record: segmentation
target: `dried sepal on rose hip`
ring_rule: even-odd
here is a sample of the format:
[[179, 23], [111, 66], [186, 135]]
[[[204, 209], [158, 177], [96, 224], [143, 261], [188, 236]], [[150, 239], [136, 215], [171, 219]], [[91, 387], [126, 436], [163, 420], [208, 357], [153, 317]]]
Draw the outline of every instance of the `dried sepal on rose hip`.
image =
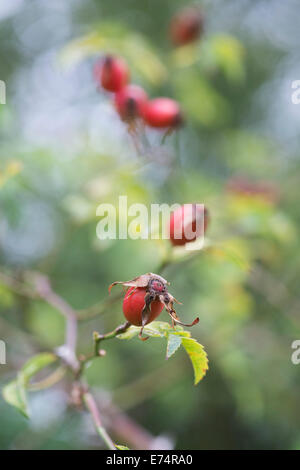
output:
[[139, 86], [132, 84], [124, 87], [115, 94], [114, 100], [116, 109], [121, 119], [129, 124], [133, 124], [136, 119], [140, 117], [144, 114], [144, 110], [147, 103], [148, 98], [147, 94], [144, 89]]
[[141, 330], [139, 336], [143, 341], [149, 337], [142, 337], [143, 330], [146, 325], [154, 320], [162, 311], [164, 306], [172, 319], [172, 327], [178, 324], [189, 327], [198, 324], [199, 320], [198, 316], [191, 324], [185, 324], [179, 319], [173, 306], [174, 302], [179, 303], [168, 291], [168, 281], [156, 274], [148, 273], [137, 277], [129, 281], [116, 281], [109, 286], [109, 293], [114, 285], [120, 284], [127, 289], [123, 302], [123, 311], [124, 315], [129, 322], [136, 326], [141, 326]]

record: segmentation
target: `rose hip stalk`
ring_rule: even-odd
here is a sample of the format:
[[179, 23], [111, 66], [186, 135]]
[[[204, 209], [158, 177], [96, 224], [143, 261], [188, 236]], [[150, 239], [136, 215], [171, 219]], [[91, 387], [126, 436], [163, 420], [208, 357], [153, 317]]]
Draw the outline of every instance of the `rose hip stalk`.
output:
[[164, 306], [172, 319], [173, 328], [177, 324], [189, 327], [199, 322], [199, 318], [197, 318], [190, 324], [182, 323], [176, 313], [173, 306], [174, 302], [179, 303], [168, 291], [167, 286], [169, 283], [159, 275], [151, 273], [147, 273], [126, 282], [119, 281], [112, 283], [109, 287], [109, 293], [113, 286], [120, 284], [129, 288], [126, 293], [123, 302], [123, 313], [127, 320], [134, 325], [141, 326], [141, 330], [139, 336], [143, 341], [149, 337], [142, 337], [143, 327], [153, 321], [162, 311]]
[[130, 124], [133, 123], [136, 118], [140, 117], [144, 114], [144, 110], [148, 99], [146, 92], [140, 87], [136, 85], [128, 85], [120, 90], [115, 96], [115, 107], [121, 118], [123, 120]]

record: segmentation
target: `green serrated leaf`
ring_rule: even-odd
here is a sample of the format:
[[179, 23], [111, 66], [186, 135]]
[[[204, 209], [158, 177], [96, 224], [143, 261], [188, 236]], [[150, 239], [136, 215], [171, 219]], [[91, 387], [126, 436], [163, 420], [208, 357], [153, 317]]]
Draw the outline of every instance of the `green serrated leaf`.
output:
[[127, 447], [122, 445], [119, 445], [115, 444], [115, 447], [119, 450], [131, 450]]
[[180, 346], [182, 341], [181, 337], [179, 335], [169, 334], [168, 338], [167, 351], [166, 357], [167, 359], [171, 357], [177, 350]]
[[186, 351], [189, 356], [193, 366], [195, 379], [194, 382], [195, 385], [204, 377], [208, 368], [208, 358], [203, 346], [196, 341], [195, 339], [191, 338], [181, 338], [182, 344]]
[[[184, 330], [181, 326], [177, 325], [173, 328], [169, 323], [157, 321], [154, 321], [146, 326], [144, 330], [145, 335], [155, 337], [165, 337], [168, 341], [166, 359], [170, 358], [177, 350], [180, 346], [182, 344], [190, 358], [194, 369], [195, 385], [204, 377], [208, 368], [208, 361], [206, 353], [203, 346], [194, 339], [190, 337], [190, 332]], [[120, 339], [130, 339], [139, 334], [141, 327], [131, 326], [126, 332], [116, 336]]]
[[13, 381], [9, 383], [3, 388], [2, 393], [3, 397], [5, 401], [19, 410], [24, 416], [29, 417], [26, 390], [30, 380], [35, 374], [50, 364], [56, 361], [57, 357], [51, 353], [42, 353], [33, 357], [27, 361], [17, 375], [17, 378]]

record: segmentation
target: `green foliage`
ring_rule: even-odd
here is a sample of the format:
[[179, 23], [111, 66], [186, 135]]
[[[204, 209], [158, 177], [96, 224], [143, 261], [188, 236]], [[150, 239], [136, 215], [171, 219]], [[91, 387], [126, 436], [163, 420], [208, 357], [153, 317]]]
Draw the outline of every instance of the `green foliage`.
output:
[[[144, 327], [144, 334], [151, 337], [161, 337], [167, 339], [167, 350], [166, 359], [168, 359], [177, 351], [181, 344], [182, 344], [188, 355], [192, 363], [194, 371], [195, 381], [195, 385], [204, 377], [208, 368], [208, 359], [205, 351], [202, 345], [192, 338], [190, 332], [184, 330], [181, 326], [177, 325], [173, 328], [167, 322], [154, 321]], [[120, 339], [131, 339], [140, 332], [140, 327], [132, 326], [124, 333], [117, 336]]]
[[122, 445], [119, 445], [115, 444], [115, 447], [119, 450], [131, 450], [127, 447]]
[[167, 351], [166, 358], [169, 359], [177, 350], [181, 345], [182, 344], [182, 340], [181, 336], [175, 334], [171, 334], [171, 332], [168, 336]]
[[174, 85], [179, 99], [183, 107], [193, 121], [197, 124], [203, 125], [212, 128], [227, 124], [230, 119], [231, 115], [230, 105], [227, 101], [204, 77], [199, 75], [196, 71], [190, 70], [175, 75], [174, 80]]
[[185, 69], [192, 66], [197, 66], [203, 73], [203, 75], [211, 75], [213, 70], [215, 76], [220, 72], [225, 76], [229, 84], [241, 84], [245, 78], [245, 49], [242, 43], [235, 37], [229, 35], [218, 34], [205, 38], [199, 43], [193, 43], [176, 49], [172, 54], [172, 62], [174, 66], [180, 69]]
[[40, 371], [57, 360], [56, 356], [51, 353], [42, 353], [35, 356], [28, 360], [18, 373], [17, 378], [5, 386], [2, 391], [3, 397], [9, 404], [13, 406], [21, 412], [25, 417], [29, 417], [27, 398], [26, 390], [29, 384], [30, 379], [36, 375]]
[[244, 59], [245, 49], [241, 42], [236, 38], [232, 36], [228, 35], [215, 35], [211, 40], [210, 46], [212, 54], [217, 64], [223, 72], [229, 82], [238, 83], [244, 80], [245, 76]]
[[194, 370], [195, 381], [195, 385], [204, 377], [208, 368], [208, 361], [207, 356], [204, 349], [202, 345], [198, 343], [195, 339], [191, 338], [182, 338], [181, 342], [186, 351], [189, 356], [193, 366]]

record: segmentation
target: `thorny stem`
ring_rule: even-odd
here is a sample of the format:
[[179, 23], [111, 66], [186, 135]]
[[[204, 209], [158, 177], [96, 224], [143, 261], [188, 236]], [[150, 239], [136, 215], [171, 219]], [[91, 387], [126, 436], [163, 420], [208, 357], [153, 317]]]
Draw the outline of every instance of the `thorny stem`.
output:
[[61, 312], [66, 319], [66, 344], [71, 350], [75, 352], [77, 341], [77, 321], [76, 314], [72, 307], [61, 297], [52, 290], [51, 284], [48, 278], [39, 274], [35, 276], [35, 283], [36, 289], [41, 298]]
[[83, 373], [86, 366], [93, 358], [101, 357], [107, 353], [103, 350], [99, 350], [99, 345], [102, 340], [111, 339], [124, 332], [131, 326], [130, 322], [126, 322], [123, 324], [119, 325], [116, 329], [111, 332], [101, 335], [97, 332], [94, 332], [93, 336], [94, 344], [94, 349], [93, 354], [79, 358], [80, 360], [79, 367], [76, 373], [76, 378], [79, 379]]
[[103, 426], [99, 411], [96, 402], [94, 398], [91, 394], [90, 392], [85, 392], [83, 395], [83, 400], [85, 405], [87, 409], [90, 413], [92, 417], [96, 430], [99, 435], [103, 440], [105, 443], [108, 449], [112, 450], [116, 450], [116, 448], [112, 440]]
[[77, 320], [75, 311], [66, 301], [53, 291], [50, 281], [47, 277], [39, 273], [30, 271], [26, 271], [27, 278], [32, 281], [33, 287], [21, 282], [10, 276], [0, 272], [0, 282], [6, 285], [18, 294], [33, 299], [42, 299], [59, 311], [66, 319], [66, 333], [65, 346], [68, 351], [68, 359], [72, 362], [72, 366], [74, 367], [78, 366], [75, 352], [77, 341]]

